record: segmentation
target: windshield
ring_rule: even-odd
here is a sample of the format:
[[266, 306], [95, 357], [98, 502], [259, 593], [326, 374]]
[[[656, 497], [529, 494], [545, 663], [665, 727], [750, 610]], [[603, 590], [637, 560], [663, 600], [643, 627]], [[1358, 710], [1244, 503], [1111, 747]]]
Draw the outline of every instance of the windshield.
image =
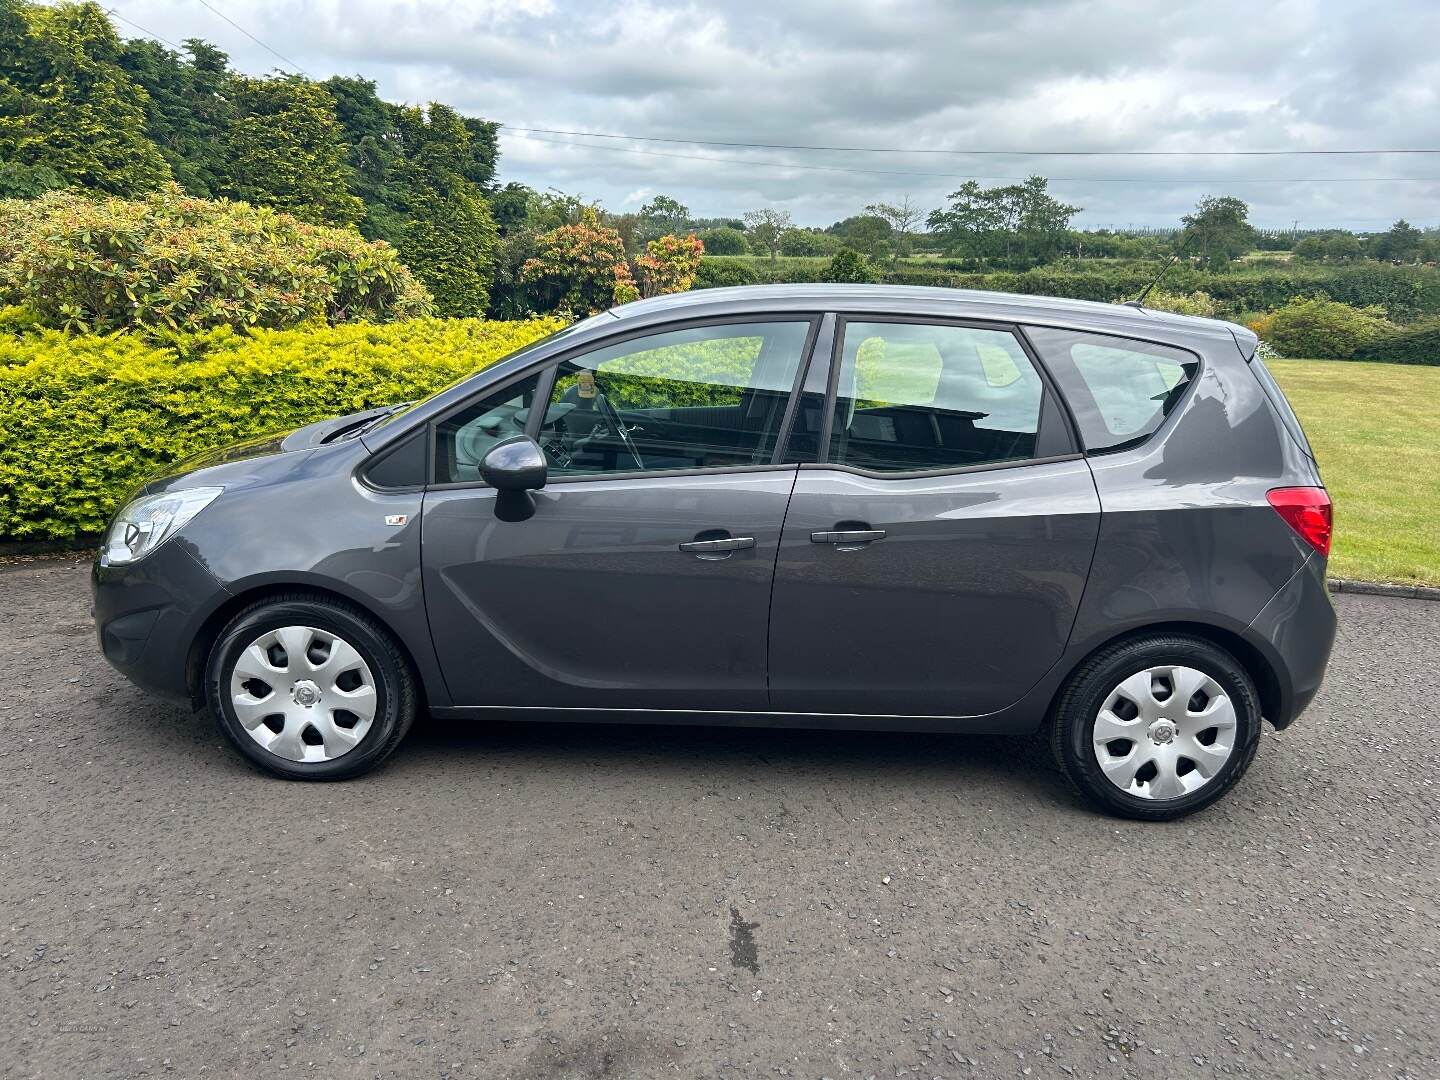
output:
[[374, 430], [386, 426], [432, 398], [472, 378], [481, 371], [494, 365], [508, 361], [565, 337], [571, 336], [601, 321], [611, 321], [614, 317], [608, 312], [602, 312], [537, 339], [476, 370], [465, 374], [426, 396], [398, 407], [367, 427], [366, 430]]

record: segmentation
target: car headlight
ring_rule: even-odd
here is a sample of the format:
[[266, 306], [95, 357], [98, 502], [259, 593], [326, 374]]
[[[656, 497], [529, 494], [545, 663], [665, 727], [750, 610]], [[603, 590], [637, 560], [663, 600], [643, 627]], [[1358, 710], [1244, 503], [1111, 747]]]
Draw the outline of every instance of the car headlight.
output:
[[101, 559], [102, 566], [125, 565], [143, 558], [181, 528], [222, 493], [223, 487], [200, 487], [142, 497], [131, 502], [116, 516], [106, 537]]

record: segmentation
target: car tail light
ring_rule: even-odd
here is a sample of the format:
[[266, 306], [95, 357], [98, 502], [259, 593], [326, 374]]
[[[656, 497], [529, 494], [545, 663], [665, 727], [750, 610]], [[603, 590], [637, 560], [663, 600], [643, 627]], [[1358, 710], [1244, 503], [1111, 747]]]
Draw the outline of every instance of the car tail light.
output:
[[1318, 487], [1275, 488], [1266, 493], [1269, 503], [1297, 535], [1323, 556], [1328, 557], [1330, 551], [1332, 534], [1332, 503], [1325, 489]]

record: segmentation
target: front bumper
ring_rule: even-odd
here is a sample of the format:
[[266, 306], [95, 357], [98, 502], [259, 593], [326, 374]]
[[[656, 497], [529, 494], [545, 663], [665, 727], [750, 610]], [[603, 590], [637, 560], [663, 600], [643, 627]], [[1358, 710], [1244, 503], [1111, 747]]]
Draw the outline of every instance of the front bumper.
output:
[[1267, 654], [1279, 683], [1279, 707], [1266, 717], [1277, 730], [1287, 727], [1307, 708], [1319, 691], [1332, 649], [1337, 627], [1336, 611], [1325, 581], [1326, 560], [1313, 555], [1264, 607], [1248, 629], [1247, 636]]
[[168, 540], [143, 559], [125, 566], [101, 566], [98, 555], [92, 567], [93, 612], [101, 651], [109, 663], [140, 688], [177, 703], [190, 704], [193, 696], [189, 678], [191, 650], [206, 617], [230, 596], [200, 560], [182, 534]]

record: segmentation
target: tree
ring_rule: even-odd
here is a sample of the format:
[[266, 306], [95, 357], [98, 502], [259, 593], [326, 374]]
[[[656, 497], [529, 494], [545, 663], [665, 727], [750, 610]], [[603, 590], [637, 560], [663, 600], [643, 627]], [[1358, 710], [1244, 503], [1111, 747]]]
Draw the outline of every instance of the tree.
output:
[[780, 254], [789, 257], [807, 257], [832, 256], [840, 250], [844, 243], [841, 238], [830, 233], [800, 228], [788, 228], [781, 234], [779, 242]]
[[432, 102], [427, 109], [402, 108], [395, 115], [395, 128], [404, 156], [392, 167], [394, 196], [407, 214], [398, 245], [405, 262], [434, 295], [438, 313], [459, 318], [484, 313], [488, 304], [498, 232], [480, 186], [468, 177], [474, 162], [471, 128], [452, 108]]
[[749, 243], [741, 230], [723, 226], [708, 229], [698, 234], [706, 253], [716, 255], [744, 255], [750, 253]]
[[146, 93], [146, 133], [166, 159], [177, 182], [190, 194], [211, 197], [220, 191], [227, 168], [223, 145], [224, 133], [234, 115], [228, 95], [232, 77], [226, 54], [199, 39], [187, 39], [185, 57], [150, 39], [132, 39], [124, 42], [117, 62]]
[[1251, 249], [1255, 241], [1255, 231], [1248, 221], [1248, 205], [1236, 197], [1225, 196], [1221, 197], [1208, 196], [1201, 199], [1192, 213], [1181, 218], [1185, 228], [1183, 243], [1191, 245], [1190, 249], [1202, 263], [1213, 268], [1225, 266]]
[[1346, 230], [1330, 230], [1325, 232], [1308, 235], [1295, 242], [1292, 250], [1295, 258], [1305, 261], [1343, 262], [1364, 258], [1365, 249], [1360, 237]]
[[462, 120], [469, 136], [466, 166], [463, 171], [464, 177], [487, 194], [493, 190], [499, 154], [498, 123], [467, 116]]
[[894, 236], [893, 254], [895, 258], [911, 254], [911, 234], [915, 232], [926, 216], [923, 210], [913, 203], [908, 193], [898, 205], [881, 202], [867, 205], [865, 212], [886, 222]]
[[1049, 262], [1060, 254], [1068, 240], [1071, 220], [1082, 208], [1059, 202], [1048, 194], [1048, 179], [1032, 175], [1018, 188], [1019, 220], [1018, 232], [1021, 244], [1021, 258], [1028, 264]]
[[346, 160], [351, 172], [350, 189], [365, 203], [365, 214], [360, 226], [364, 235], [398, 244], [405, 227], [406, 211], [402, 188], [403, 146], [397, 130], [401, 108], [379, 98], [374, 81], [356, 77], [335, 76], [325, 81], [324, 86], [334, 100], [336, 118], [340, 125], [346, 145]]
[[975, 258], [982, 261], [990, 254], [990, 237], [999, 230], [1000, 217], [997, 205], [992, 195], [975, 180], [964, 182], [959, 189], [948, 196], [948, 205], [931, 212], [927, 220], [931, 230], [941, 235], [949, 253]]
[[1425, 245], [1425, 235], [1421, 230], [1411, 225], [1403, 218], [1393, 224], [1389, 230], [1375, 238], [1375, 254], [1378, 259], [1395, 262], [1411, 262], [1419, 260]]
[[501, 236], [505, 237], [527, 226], [532, 200], [538, 199], [538, 193], [528, 186], [522, 183], [511, 181], [490, 196], [491, 211]]
[[744, 213], [744, 219], [747, 229], [747, 237], [752, 247], [766, 251], [772, 261], [776, 260], [779, 248], [780, 235], [791, 225], [791, 216], [789, 212], [770, 208], [763, 208]]
[[446, 192], [417, 192], [412, 198], [409, 215], [400, 238], [399, 249], [402, 260], [433, 294], [437, 313], [451, 318], [484, 315], [488, 305], [493, 260], [499, 237], [485, 199], [474, 185], [463, 185]]
[[67, 184], [124, 194], [153, 190], [172, 178], [169, 165], [145, 132], [148, 95], [118, 64], [122, 45], [103, 9], [94, 3], [62, 3], [50, 8], [17, 0], [0, 0], [0, 161], [12, 167], [11, 184], [18, 188], [46, 182], [44, 169]]
[[645, 244], [662, 236], [683, 233], [689, 224], [689, 209], [675, 199], [662, 194], [657, 195], [641, 207], [637, 220], [636, 238]]
[[993, 261], [1008, 266], [1030, 266], [1050, 261], [1063, 251], [1069, 239], [1070, 221], [1081, 208], [1059, 202], [1048, 194], [1048, 180], [1034, 175], [1021, 184], [985, 189], [975, 181], [968, 181], [948, 197], [950, 204], [931, 213], [927, 220], [931, 229], [938, 234], [948, 251], [984, 263]]
[[230, 159], [222, 193], [234, 198], [286, 210], [299, 218], [321, 224], [356, 224], [364, 215], [364, 203], [349, 191], [350, 172], [345, 162], [346, 149], [335, 113], [335, 100], [322, 85], [295, 75], [260, 79], [238, 77], [231, 88], [237, 115], [226, 133], [225, 145]]
[[852, 249], [871, 258], [886, 257], [891, 249], [892, 226], [884, 218], [868, 213], [847, 218], [829, 227], [827, 233], [837, 236]]

